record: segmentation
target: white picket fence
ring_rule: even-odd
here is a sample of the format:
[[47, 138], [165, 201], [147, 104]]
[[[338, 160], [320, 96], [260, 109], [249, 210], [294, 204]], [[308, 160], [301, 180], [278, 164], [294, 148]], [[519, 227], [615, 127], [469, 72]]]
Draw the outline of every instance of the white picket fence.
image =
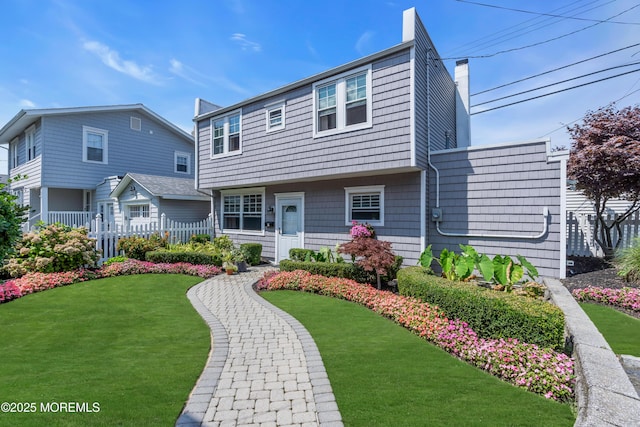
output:
[[102, 255], [101, 262], [111, 257], [118, 255], [117, 246], [118, 240], [125, 237], [137, 236], [147, 238], [154, 234], [158, 234], [162, 237], [167, 236], [169, 243], [184, 243], [190, 240], [191, 236], [195, 234], [213, 234], [213, 222], [211, 214], [205, 219], [195, 222], [186, 223], [174, 221], [166, 218], [165, 213], [161, 215], [160, 223], [154, 222], [148, 224], [134, 225], [122, 225], [111, 222], [102, 221], [102, 217], [99, 213], [91, 222], [89, 229], [89, 237], [96, 239], [96, 248], [101, 251]]
[[[591, 214], [581, 213], [567, 212], [567, 255], [580, 256], [595, 256], [602, 257], [604, 255], [600, 247], [595, 240], [594, 233], [595, 215]], [[640, 236], [640, 212], [636, 212], [624, 221], [622, 225], [622, 241], [621, 248], [629, 247], [634, 237]], [[613, 240], [617, 240], [618, 234], [614, 227], [612, 231]], [[614, 220], [614, 215], [610, 214], [605, 218], [609, 221]]]

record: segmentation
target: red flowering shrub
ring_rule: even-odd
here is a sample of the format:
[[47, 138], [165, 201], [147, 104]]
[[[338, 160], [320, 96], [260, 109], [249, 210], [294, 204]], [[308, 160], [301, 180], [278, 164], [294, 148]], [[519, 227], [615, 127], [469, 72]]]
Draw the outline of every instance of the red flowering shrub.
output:
[[559, 401], [572, 400], [575, 381], [573, 370], [574, 361], [564, 354], [513, 339], [479, 339], [476, 334], [464, 321], [448, 319], [440, 309], [411, 297], [400, 296], [386, 291], [380, 291], [352, 280], [312, 275], [308, 272], [300, 271], [284, 272], [265, 279], [267, 290], [287, 289], [311, 292], [343, 299], [361, 304], [380, 314], [389, 318], [429, 341], [473, 365], [517, 386]]

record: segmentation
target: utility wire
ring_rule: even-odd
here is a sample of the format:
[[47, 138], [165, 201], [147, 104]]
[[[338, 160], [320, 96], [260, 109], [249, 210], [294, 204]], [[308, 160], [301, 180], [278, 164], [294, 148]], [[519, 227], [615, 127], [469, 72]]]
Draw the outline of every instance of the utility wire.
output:
[[[519, 23], [515, 24], [489, 35], [482, 37], [476, 41], [467, 43], [456, 48], [451, 52], [457, 52], [465, 49], [485, 49], [503, 43], [503, 39], [512, 40], [534, 31], [539, 31], [543, 28], [556, 24], [562, 21], [554, 18], [545, 18], [537, 16], [534, 18], [528, 19]], [[567, 9], [577, 3], [583, 3], [578, 0], [550, 11], [553, 12], [571, 13], [576, 12], [573, 16], [577, 16], [614, 2], [616, 0], [610, 0], [603, 4], [595, 6], [577, 13], [577, 11], [600, 1], [601, 0], [593, 0], [579, 6]], [[524, 28], [520, 29], [524, 24], [528, 24]], [[525, 32], [521, 32], [529, 28], [533, 28]], [[549, 21], [553, 21], [546, 24], [544, 24]], [[486, 38], [487, 42], [483, 42]]]
[[640, 61], [631, 63], [615, 66], [600, 70], [578, 76], [556, 82], [531, 89], [508, 95], [491, 100], [479, 103], [471, 106], [471, 108], [483, 105], [510, 98], [543, 89], [560, 84], [586, 77], [608, 71], [619, 68], [631, 66], [640, 64]]
[[507, 53], [532, 47], [537, 46], [551, 42], [586, 30], [594, 27], [610, 20], [625, 13], [638, 7], [640, 7], [640, 3], [639, 3], [601, 22], [598, 22], [568, 33], [549, 39], [528, 45], [515, 48], [508, 49], [496, 52], [491, 54], [472, 56], [458, 57], [438, 58], [442, 60], [465, 59], [472, 58], [476, 59], [493, 57], [500, 54]]
[[455, 0], [459, 2], [477, 5], [487, 7], [518, 12], [523, 13], [532, 14], [540, 16], [545, 16], [557, 18], [569, 19], [602, 23], [611, 23], [627, 25], [640, 25], [640, 23], [634, 22], [625, 22], [617, 21], [601, 20], [585, 18], [581, 18], [573, 16], [560, 15], [554, 14], [537, 12], [520, 9], [510, 8], [502, 6], [495, 5], [477, 2], [466, 0]]
[[548, 96], [559, 93], [578, 88], [586, 86], [603, 81], [629, 74], [640, 71], [640, 67], [639, 69], [632, 70], [627, 72], [611, 76], [597, 80], [578, 85], [548, 93], [533, 97], [525, 99], [502, 105], [488, 109], [477, 112], [472, 113], [469, 115], [474, 115], [479, 114], [514, 105], [533, 100]]
[[633, 47], [640, 46], [640, 43], [636, 43], [622, 48], [611, 51], [589, 58], [556, 68], [537, 74], [504, 84], [488, 89], [469, 95], [474, 96], [485, 93], [502, 88], [531, 79], [537, 77], [545, 75], [557, 71], [595, 59], [599, 58], [628, 49]]

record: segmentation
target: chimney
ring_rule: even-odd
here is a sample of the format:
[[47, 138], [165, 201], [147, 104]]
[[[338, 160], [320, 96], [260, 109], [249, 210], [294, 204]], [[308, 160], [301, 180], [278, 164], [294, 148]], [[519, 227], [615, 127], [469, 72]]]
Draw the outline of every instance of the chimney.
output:
[[456, 86], [456, 137], [457, 147], [466, 147], [470, 146], [471, 137], [470, 136], [470, 97], [469, 70], [468, 59], [463, 59], [456, 62], [454, 74], [454, 79]]

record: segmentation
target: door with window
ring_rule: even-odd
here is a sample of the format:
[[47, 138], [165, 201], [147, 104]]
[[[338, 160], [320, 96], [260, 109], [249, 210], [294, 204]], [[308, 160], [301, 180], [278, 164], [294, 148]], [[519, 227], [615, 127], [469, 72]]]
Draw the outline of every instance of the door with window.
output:
[[277, 257], [276, 261], [289, 258], [289, 250], [292, 248], [304, 248], [304, 196], [300, 193], [295, 194], [286, 194], [276, 195], [276, 243]]

